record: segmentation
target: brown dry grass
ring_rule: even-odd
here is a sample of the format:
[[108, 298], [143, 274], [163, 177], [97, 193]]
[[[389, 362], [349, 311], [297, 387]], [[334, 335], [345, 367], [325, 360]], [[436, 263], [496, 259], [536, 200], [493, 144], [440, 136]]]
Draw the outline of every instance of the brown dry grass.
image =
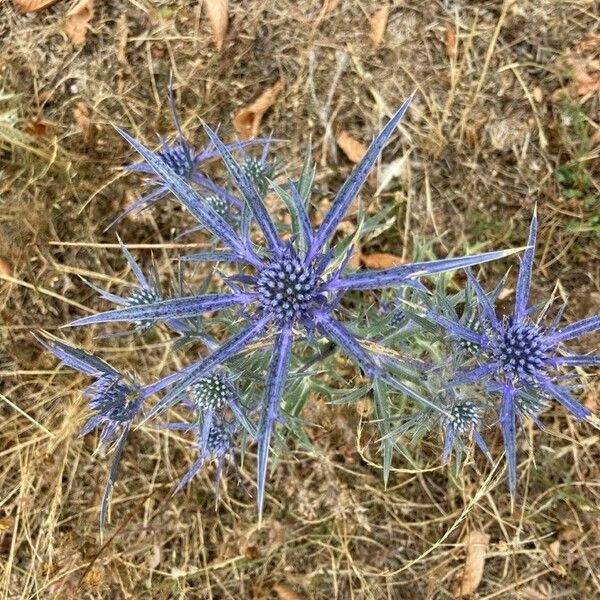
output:
[[[600, 252], [597, 233], [567, 231], [568, 221], [588, 222], [600, 209], [566, 197], [553, 175], [568, 159], [593, 177], [598, 174], [598, 148], [575, 136], [565, 116], [565, 102], [579, 110], [590, 136], [597, 132], [600, 98], [594, 92], [578, 97], [573, 57], [594, 75], [599, 47], [581, 50], [580, 42], [599, 32], [599, 3], [593, 0], [565, 0], [393, 2], [383, 43], [373, 50], [368, 37], [368, 16], [386, 3], [379, 0], [232, 1], [228, 35], [221, 52], [215, 50], [208, 23], [198, 3], [138, 0], [98, 3], [85, 47], [75, 51], [59, 28], [69, 3], [61, 2], [33, 17], [22, 15], [6, 0], [0, 8], [0, 88], [21, 94], [20, 111], [30, 136], [25, 142], [0, 140], [0, 254], [13, 272], [0, 283], [0, 598], [274, 598], [295, 590], [300, 598], [330, 599], [451, 598], [466, 554], [461, 544], [470, 530], [482, 529], [492, 537], [479, 594], [480, 599], [594, 598], [600, 596], [600, 507], [598, 432], [571, 422], [559, 408], [546, 417], [546, 431], [532, 430], [522, 448], [518, 506], [511, 515], [501, 464], [491, 471], [476, 458], [458, 483], [439, 467], [416, 472], [399, 462], [385, 492], [368, 435], [355, 445], [358, 416], [353, 409], [333, 409], [316, 400], [310, 416], [324, 428], [315, 433], [318, 454], [286, 456], [269, 482], [267, 514], [262, 528], [256, 525], [254, 503], [231, 482], [225, 484], [222, 503], [214, 510], [209, 470], [177, 497], [170, 498], [173, 482], [188, 468], [188, 442], [179, 435], [146, 427], [135, 432], [126, 451], [112, 505], [111, 526], [102, 546], [98, 539], [97, 510], [107, 462], [93, 455], [94, 440], [75, 437], [85, 417], [80, 378], [60, 368], [32, 342], [32, 329], [52, 329], [101, 305], [77, 275], [84, 275], [100, 285], [122, 286], [128, 276], [104, 227], [140, 188], [117, 169], [131, 156], [109, 124], [116, 122], [150, 143], [154, 132], [171, 132], [164, 91], [170, 70], [174, 72], [185, 129], [201, 141], [199, 119], [222, 124], [222, 133], [232, 136], [231, 115], [283, 76], [286, 87], [261, 127], [289, 140], [285, 150], [293, 166], [310, 136], [317, 149], [320, 189], [329, 196], [351, 167], [332, 147], [330, 135], [339, 124], [359, 140], [368, 141], [387, 115], [416, 87], [419, 94], [400, 135], [385, 151], [384, 162], [411, 151], [397, 186], [380, 200], [398, 206], [398, 228], [370, 249], [401, 254], [410, 248], [411, 236], [449, 231], [444, 240], [449, 247], [487, 240], [495, 247], [524, 241], [527, 221], [537, 201], [542, 222], [537, 291], [547, 293], [558, 275], [572, 318], [597, 312], [600, 298]], [[69, 331], [70, 339], [101, 350], [107, 359], [125, 369], [158, 373], [173, 359], [160, 335], [148, 340], [92, 340], [89, 330]], [[170, 268], [172, 228], [185, 218], [180, 210], [162, 211], [123, 223], [118, 231], [127, 242], [141, 244], [140, 261], [150, 261], [150, 242], [166, 244], [151, 251], [166, 275]], [[88, 108], [93, 128], [84, 136], [73, 114], [81, 102]], [[323, 110], [337, 64], [345, 63], [327, 110]], [[589, 403], [597, 400], [597, 384], [591, 377]], [[424, 449], [424, 462], [434, 464], [435, 450]], [[252, 457], [242, 471], [252, 481]], [[129, 353], [127, 343], [143, 347], [143, 352]], [[457, 32], [455, 49], [445, 47]]]

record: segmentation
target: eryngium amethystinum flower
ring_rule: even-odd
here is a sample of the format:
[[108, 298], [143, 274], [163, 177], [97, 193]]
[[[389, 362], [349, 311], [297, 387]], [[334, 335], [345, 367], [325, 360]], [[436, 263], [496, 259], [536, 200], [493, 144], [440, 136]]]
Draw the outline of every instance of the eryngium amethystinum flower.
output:
[[242, 151], [243, 160], [240, 165], [243, 172], [253, 185], [259, 194], [264, 197], [268, 190], [270, 183], [277, 175], [276, 164], [268, 161], [268, 155], [269, 145], [265, 143], [261, 156], [258, 158], [252, 156], [248, 156]]
[[[189, 387], [188, 393], [182, 402], [193, 411], [193, 419], [191, 423], [185, 422], [162, 424], [163, 428], [185, 431], [192, 431], [196, 439], [196, 445], [200, 455], [180, 481], [175, 491], [179, 491], [188, 484], [209, 459], [214, 459], [217, 464], [215, 476], [215, 492], [217, 499], [220, 486], [220, 479], [225, 460], [230, 457], [235, 467], [235, 453], [233, 442], [240, 421], [246, 422], [244, 415], [240, 412], [240, 398], [233, 386], [232, 381], [219, 371], [202, 378], [196, 383]], [[226, 416], [229, 409], [239, 420], [232, 420]]]
[[[168, 89], [168, 102], [177, 134], [175, 140], [170, 143], [160, 137], [161, 147], [156, 153], [176, 174], [190, 183], [200, 186], [214, 205], [213, 197], [218, 198], [227, 205], [227, 215], [231, 211], [231, 207], [241, 210], [242, 202], [225, 188], [215, 182], [204, 174], [201, 169], [203, 164], [212, 159], [218, 158], [219, 154], [210, 143], [203, 149], [199, 151], [195, 150], [184, 135], [175, 104], [172, 82]], [[141, 198], [132, 203], [109, 227], [115, 224], [128, 214], [138, 212], [153, 205], [167, 196], [169, 190], [160, 179], [156, 177], [152, 168], [146, 161], [125, 166], [125, 170], [150, 175], [148, 182], [151, 190]], [[254, 145], [263, 144], [265, 140], [247, 140], [229, 144], [228, 148], [232, 151], [239, 150]], [[268, 168], [255, 158], [261, 168]]]
[[428, 406], [407, 418], [398, 428], [390, 430], [388, 436], [393, 437], [407, 433], [412, 433], [413, 442], [417, 442], [426, 434], [433, 432], [441, 434], [443, 440], [442, 463], [446, 465], [454, 451], [456, 471], [460, 469], [464, 452], [471, 439], [491, 462], [491, 454], [481, 432], [485, 425], [484, 419], [490, 407], [483, 397], [472, 387], [456, 385], [452, 380], [451, 374], [459, 364], [454, 355], [446, 368], [433, 369], [423, 374], [423, 383], [430, 397], [436, 398], [438, 406], [444, 411], [434, 411]]
[[[244, 148], [240, 148], [240, 152], [242, 159], [240, 166], [242, 171], [248, 178], [261, 197], [264, 198], [268, 190], [271, 179], [277, 176], [277, 168], [275, 163], [269, 159], [269, 152], [272, 140], [264, 140], [262, 152], [258, 158], [247, 154]], [[208, 196], [203, 196], [203, 202], [212, 209], [228, 223], [233, 226], [239, 224], [240, 215], [239, 210], [232, 211], [232, 206], [238, 206], [219, 195], [213, 194]], [[205, 228], [200, 224], [189, 229], [180, 234], [178, 237], [183, 237], [196, 232], [201, 231]], [[261, 143], [263, 140], [256, 140], [256, 143]]]
[[117, 476], [118, 466], [127, 436], [133, 421], [139, 415], [147, 395], [142, 387], [131, 377], [118, 371], [100, 358], [81, 349], [69, 345], [45, 333], [35, 336], [39, 343], [61, 360], [66, 365], [96, 380], [83, 392], [90, 399], [89, 406], [93, 413], [80, 432], [81, 437], [96, 429], [100, 430], [100, 446], [105, 447], [114, 441], [114, 455], [100, 508], [100, 529], [104, 527], [111, 491]]
[[517, 282], [514, 310], [510, 316], [499, 317], [493, 303], [470, 272], [467, 277], [478, 299], [479, 327], [469, 327], [433, 312], [428, 313], [428, 317], [477, 350], [476, 354], [477, 366], [460, 376], [460, 381], [480, 381], [489, 378], [488, 390], [501, 392], [502, 399], [498, 416], [506, 450], [510, 491], [514, 497], [517, 479], [516, 442], [516, 418], [536, 416], [553, 397], [578, 419], [588, 421], [598, 426], [599, 420], [590, 410], [575, 400], [563, 381], [562, 368], [572, 366], [600, 366], [600, 356], [579, 355], [569, 352], [563, 343], [600, 329], [600, 315], [592, 316], [561, 328], [559, 322], [562, 310], [550, 325], [546, 324], [550, 303], [536, 315], [536, 307], [528, 307], [537, 233], [537, 217], [535, 213], [531, 222], [527, 249], [523, 256]]
[[[118, 236], [117, 237], [120, 248], [131, 270], [138, 282], [139, 286], [135, 288], [125, 296], [121, 296], [101, 289], [85, 279], [83, 280], [103, 298], [119, 306], [128, 307], [139, 307], [160, 302], [163, 298], [159, 285], [159, 280], [157, 271], [155, 265], [147, 277], [137, 262]], [[181, 333], [188, 332], [189, 328], [183, 321], [176, 319], [169, 319], [165, 322], [172, 330]], [[142, 319], [132, 322], [137, 329], [146, 330], [154, 324], [156, 320], [148, 319]]]
[[234, 395], [233, 391], [226, 381], [218, 374], [213, 374], [202, 378], [196, 383], [189, 387], [189, 396], [191, 401], [196, 408], [201, 411], [213, 411], [222, 410], [234, 399]]
[[170, 424], [166, 427], [189, 431], [193, 431], [196, 437], [196, 445], [200, 456], [183, 476], [176, 489], [177, 492], [187, 485], [209, 460], [214, 460], [217, 465], [214, 482], [216, 499], [220, 488], [220, 479], [226, 459], [230, 459], [236, 470], [234, 440], [237, 425], [234, 421], [230, 421], [222, 416], [215, 416], [207, 427], [202, 421], [197, 421], [191, 424], [184, 423], [180, 424]]
[[[291, 238], [284, 239], [254, 184], [213, 130], [204, 127], [244, 199], [244, 205], [239, 233], [202, 199], [185, 178], [178, 174], [162, 156], [149, 150], [124, 131], [119, 132], [142, 156], [146, 165], [154, 171], [161, 182], [215, 238], [221, 241], [223, 249], [194, 255], [194, 260], [230, 262], [237, 266], [238, 274], [226, 278], [231, 291], [162, 300], [156, 303], [122, 308], [77, 320], [74, 325], [155, 320], [185, 319], [214, 311], [233, 309], [246, 321], [246, 325], [206, 356], [149, 387], [156, 391], [171, 386], [149, 415], [154, 416], [186, 395], [192, 386], [256, 341], [273, 340], [271, 361], [265, 376], [264, 395], [256, 429], [258, 449], [257, 496], [258, 512], [262, 515], [269, 448], [275, 425], [283, 419], [280, 407], [295, 338], [324, 338], [334, 343], [366, 373], [378, 376], [400, 391], [440, 412], [437, 406], [385, 371], [377, 356], [366, 350], [359, 338], [341, 321], [340, 301], [348, 291], [401, 287], [420, 277], [499, 259], [514, 251], [498, 251], [477, 255], [409, 264], [383, 270], [351, 272], [347, 268], [351, 250], [338, 257], [330, 243], [340, 223], [385, 145], [409, 107], [412, 96], [395, 113], [377, 136], [338, 193], [319, 226], [313, 230], [308, 213], [310, 187], [302, 176], [298, 185], [292, 182], [271, 186], [289, 208], [297, 230]], [[264, 241], [262, 246], [255, 246], [252, 223], [257, 225]]]

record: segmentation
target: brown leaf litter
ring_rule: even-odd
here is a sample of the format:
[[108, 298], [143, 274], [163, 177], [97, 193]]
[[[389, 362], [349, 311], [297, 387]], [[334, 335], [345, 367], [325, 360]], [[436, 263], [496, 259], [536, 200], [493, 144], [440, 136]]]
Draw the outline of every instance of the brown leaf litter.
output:
[[284, 79], [279, 79], [273, 86], [266, 89], [256, 100], [246, 107], [239, 109], [233, 119], [233, 125], [236, 132], [241, 139], [249, 139], [257, 136], [262, 119], [267, 110], [273, 106], [284, 86]]
[[76, 47], [82, 47], [85, 43], [88, 29], [88, 25], [94, 14], [94, 7], [93, 0], [79, 0], [67, 13], [63, 24], [62, 29]]
[[14, 0], [16, 5], [24, 12], [28, 13], [35, 12], [48, 8], [57, 2], [59, 0]]
[[364, 156], [367, 150], [365, 145], [354, 138], [345, 130], [340, 128], [336, 133], [336, 140], [339, 146], [350, 161], [357, 164]]
[[221, 51], [224, 41], [228, 26], [228, 0], [205, 0], [204, 5], [206, 9], [208, 17], [210, 21], [214, 40], [217, 50]]
[[481, 531], [471, 531], [467, 536], [465, 541], [466, 551], [466, 557], [460, 580], [454, 591], [454, 598], [461, 598], [466, 595], [473, 593], [478, 587], [482, 579], [487, 550], [490, 539], [489, 535]]
[[370, 19], [370, 38], [372, 46], [375, 49], [382, 43], [387, 25], [390, 10], [389, 6], [385, 6], [375, 12]]

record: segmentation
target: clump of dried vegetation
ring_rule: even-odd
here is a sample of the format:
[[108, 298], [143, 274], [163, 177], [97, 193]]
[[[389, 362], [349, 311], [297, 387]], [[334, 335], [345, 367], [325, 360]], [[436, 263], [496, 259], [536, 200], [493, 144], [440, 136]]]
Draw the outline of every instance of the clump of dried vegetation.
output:
[[[254, 502], [231, 481], [224, 481], [220, 504], [214, 508], [210, 468], [173, 502], [172, 488], [187, 467], [187, 440], [175, 431], [139, 428], [126, 449], [113, 499], [110, 532], [99, 542], [97, 512], [106, 465], [92, 456], [93, 438], [76, 438], [85, 417], [80, 380], [39, 351], [30, 333], [37, 328], [54, 331], [63, 323], [102, 307], [78, 276], [119, 287], [127, 282], [126, 264], [117, 259], [115, 231], [103, 229], [134, 197], [131, 177], [119, 169], [132, 156], [110, 125], [117, 124], [152, 144], [152, 132], [169, 132], [169, 116], [163, 91], [172, 70], [186, 133], [203, 144], [199, 118], [218, 125], [231, 140], [235, 125], [287, 139], [283, 152], [294, 158], [312, 137], [320, 167], [316, 184], [326, 201], [390, 111], [414, 88], [419, 91], [401, 141], [391, 146], [363, 198], [372, 211], [391, 204], [397, 208], [397, 227], [362, 252], [366, 263], [410, 256], [412, 238], [439, 235], [445, 250], [468, 243], [522, 244], [527, 232], [513, 226], [512, 214], [526, 223], [536, 201], [543, 216], [538, 259], [542, 275], [560, 275], [560, 294], [568, 298], [572, 318], [598, 312], [600, 297], [600, 205], [599, 197], [600, 25], [596, 0], [455, 1], [258, 0], [193, 3], [181, 1], [58, 2], [33, 14], [17, 0], [0, 6], [0, 598], [249, 598], [309, 599], [459, 598], [476, 592], [478, 598], [591, 598], [600, 596], [600, 507], [598, 433], [587, 426], [574, 427], [561, 409], [544, 414], [545, 432], [533, 428], [521, 453], [520, 503], [512, 514], [500, 464], [492, 471], [475, 455], [457, 480], [436, 464], [436, 446], [421, 448], [422, 468], [395, 462], [389, 488], [384, 490], [368, 412], [314, 400], [310, 414], [318, 453], [285, 455], [269, 487], [268, 509], [262, 526], [256, 525]], [[173, 205], [123, 221], [118, 231], [142, 263], [154, 259], [164, 274], [172, 272], [173, 232], [185, 216]], [[74, 330], [71, 340], [97, 349], [119, 368], [159, 373], [170, 358], [162, 337], [91, 339], [89, 330]], [[143, 345], [143, 364], [127, 365], [126, 344]], [[597, 383], [591, 380], [586, 405], [597, 410]], [[249, 455], [241, 471], [251, 483], [254, 457]], [[527, 449], [544, 444], [535, 461]], [[268, 112], [256, 101], [267, 93]]]

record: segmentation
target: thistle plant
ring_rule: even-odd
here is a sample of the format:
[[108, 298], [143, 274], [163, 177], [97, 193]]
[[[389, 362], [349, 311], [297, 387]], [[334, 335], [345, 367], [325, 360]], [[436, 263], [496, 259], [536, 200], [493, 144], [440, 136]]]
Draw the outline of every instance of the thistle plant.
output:
[[552, 304], [551, 300], [543, 307], [528, 307], [538, 226], [536, 213], [530, 225], [527, 249], [523, 255], [517, 281], [514, 308], [511, 315], [499, 316], [492, 302], [497, 293], [490, 298], [470, 271], [467, 271], [469, 283], [477, 298], [478, 319], [465, 324], [432, 311], [427, 312], [427, 318], [443, 327], [463, 344], [467, 344], [476, 357], [474, 365], [464, 370], [457, 378], [463, 382], [485, 382], [489, 392], [501, 394], [501, 403], [495, 407], [505, 446], [510, 490], [514, 497], [517, 480], [516, 433], [517, 421], [530, 417], [539, 423], [538, 414], [549, 405], [549, 399], [555, 399], [577, 419], [587, 421], [597, 426], [600, 422], [590, 410], [575, 400], [561, 369], [565, 367], [600, 366], [600, 356], [580, 355], [569, 352], [563, 343], [600, 329], [600, 315], [592, 316], [561, 328], [559, 324], [564, 308], [559, 309], [557, 316], [547, 323]]
[[[510, 367], [510, 380], [528, 378], [547, 356], [549, 343], [540, 341], [529, 364], [520, 363], [534, 342], [524, 330], [528, 313], [520, 312], [519, 331], [510, 330], [515, 342], [501, 354], [486, 336], [498, 322], [490, 320], [489, 298], [476, 286], [477, 305], [473, 312], [481, 323], [481, 331], [456, 313], [432, 310], [429, 287], [420, 280], [508, 257], [518, 250], [511, 249], [416, 262], [382, 270], [353, 270], [349, 265], [355, 243], [364, 231], [381, 231], [382, 214], [366, 220], [361, 209], [355, 233], [339, 238], [338, 228], [386, 144], [409, 108], [412, 96], [392, 115], [330, 204], [317, 227], [311, 221], [314, 172], [309, 148], [298, 179], [280, 178], [267, 160], [268, 143], [264, 144], [260, 159], [232, 156], [241, 146], [227, 146], [209, 126], [203, 127], [238, 193], [217, 194], [218, 198], [239, 198], [238, 220], [232, 222], [192, 184], [197, 183], [211, 189], [179, 164], [188, 158], [182, 148], [153, 152], [122, 130], [117, 130], [142, 157], [144, 169], [150, 171], [162, 193], [170, 193], [197, 220], [199, 228], [211, 236], [211, 250], [181, 257], [182, 261], [199, 264], [212, 275], [201, 292], [163, 297], [154, 281], [149, 283], [124, 244], [122, 250], [141, 287], [126, 298], [100, 291], [102, 296], [119, 307], [73, 321], [72, 326], [124, 323], [145, 329], [162, 322], [184, 342], [201, 341], [209, 351], [161, 379], [144, 385], [129, 383], [137, 394], [134, 404], [118, 391], [128, 422], [166, 417], [166, 410], [178, 403], [192, 413], [189, 422], [163, 423], [164, 427], [194, 432], [199, 455], [176, 489], [184, 487], [210, 458], [217, 461], [217, 485], [226, 460], [235, 464], [236, 444], [254, 443], [257, 457], [256, 496], [258, 515], [262, 518], [270, 453], [279, 454], [290, 432], [310, 446], [299, 415], [314, 388], [334, 396], [329, 384], [346, 385], [335, 373], [330, 358], [339, 352], [355, 365], [366, 385], [346, 392], [344, 402], [373, 392], [376, 418], [381, 429], [385, 480], [389, 475], [396, 432], [392, 427], [391, 396], [401, 395], [444, 432], [443, 458], [447, 460], [453, 447], [459, 454], [472, 436], [487, 456], [491, 455], [482, 437], [491, 402], [465, 391], [472, 375], [481, 373], [491, 380], [485, 394], [494, 396], [493, 384], [506, 381], [491, 374]], [[442, 395], [426, 381], [440, 367], [423, 356], [426, 346], [410, 345], [411, 336], [422, 327], [439, 332], [441, 325], [455, 336], [483, 348], [490, 359], [470, 371], [456, 369], [466, 380], [446, 387]], [[398, 326], [398, 335], [384, 335], [364, 300], [363, 291], [385, 294], [392, 289], [397, 297], [390, 322]], [[42, 343], [68, 365], [96, 378], [106, 372], [90, 367], [98, 359], [58, 341]], [[423, 311], [403, 310], [404, 289], [422, 300]], [[114, 404], [95, 403], [91, 408], [102, 418], [113, 419]], [[290, 214], [291, 226], [274, 218], [285, 205]], [[217, 341], [203, 333], [206, 323], [218, 330]], [[467, 367], [475, 359], [458, 352]], [[545, 390], [555, 390], [556, 384], [544, 379]], [[569, 338], [568, 328], [552, 335]], [[153, 405], [145, 405], [150, 397], [159, 398]], [[531, 259], [528, 247], [523, 264]]]

